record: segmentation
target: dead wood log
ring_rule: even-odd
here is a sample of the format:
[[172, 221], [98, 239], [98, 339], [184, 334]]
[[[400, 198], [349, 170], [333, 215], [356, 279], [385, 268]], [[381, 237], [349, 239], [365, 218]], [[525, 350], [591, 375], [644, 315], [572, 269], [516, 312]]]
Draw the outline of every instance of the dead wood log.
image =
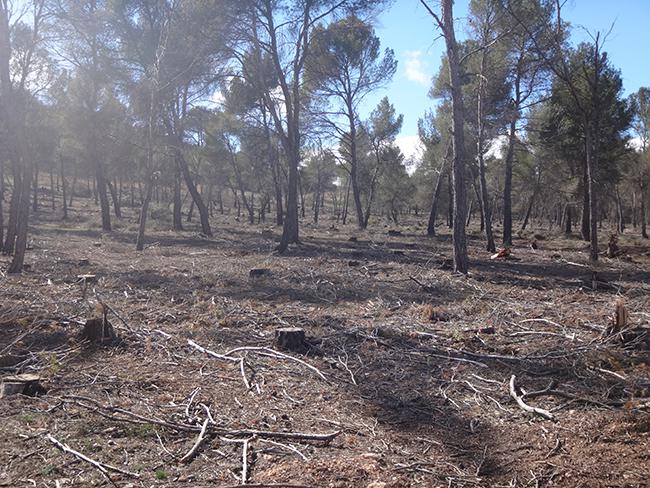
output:
[[301, 352], [305, 351], [307, 348], [307, 344], [305, 338], [305, 333], [304, 329], [293, 327], [277, 328], [275, 334], [275, 344], [278, 349], [286, 351]]

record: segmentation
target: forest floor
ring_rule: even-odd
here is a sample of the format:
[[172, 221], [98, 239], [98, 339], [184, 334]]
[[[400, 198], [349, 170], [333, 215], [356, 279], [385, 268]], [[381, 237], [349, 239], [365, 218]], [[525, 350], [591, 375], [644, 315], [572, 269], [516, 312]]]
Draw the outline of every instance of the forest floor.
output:
[[[364, 487], [650, 487], [650, 339], [624, 344], [620, 336], [606, 337], [617, 300], [624, 300], [631, 328], [650, 325], [650, 244], [630, 233], [621, 237], [622, 257], [599, 261], [597, 290], [593, 290], [586, 244], [578, 238], [536, 228], [538, 250], [529, 247], [533, 231], [516, 239], [511, 260], [491, 260], [478, 231], [470, 233], [471, 274], [467, 277], [450, 272], [451, 238], [443, 225], [437, 238], [425, 238], [425, 216], [398, 227], [380, 224], [362, 233], [350, 226], [330, 228], [331, 222], [302, 226], [302, 244], [282, 257], [273, 252], [280, 229], [236, 222], [233, 216], [214, 216], [214, 239], [202, 238], [192, 223], [181, 234], [163, 230], [169, 224], [152, 221], [145, 252], [135, 253], [135, 213], [128, 208], [112, 234], [99, 231], [97, 209], [88, 201], [78, 199], [67, 222], [43, 207], [33, 221], [27, 271], [20, 275], [0, 275], [0, 373], [37, 372], [47, 393], [38, 397], [15, 395], [0, 399], [0, 486], [19, 487], [115, 486], [126, 487], [165, 486], [220, 487], [241, 485], [245, 451], [247, 486]], [[107, 316], [121, 340], [94, 347], [78, 339], [85, 320], [98, 315], [97, 297], [111, 308]], [[288, 326], [305, 328], [309, 348], [303, 352], [280, 356], [274, 346], [275, 329]], [[55, 447], [53, 438], [94, 460], [130, 473], [107, 472]], [[550, 411], [552, 419], [523, 411], [509, 392], [512, 375], [526, 404]], [[192, 459], [183, 459], [205, 426], [205, 439]], [[189, 341], [227, 357], [213, 357], [194, 348]], [[84, 288], [79, 275], [96, 275], [97, 281]], [[250, 269], [271, 270], [261, 278], [249, 278]], [[0, 269], [6, 269], [8, 257], [0, 257]]]

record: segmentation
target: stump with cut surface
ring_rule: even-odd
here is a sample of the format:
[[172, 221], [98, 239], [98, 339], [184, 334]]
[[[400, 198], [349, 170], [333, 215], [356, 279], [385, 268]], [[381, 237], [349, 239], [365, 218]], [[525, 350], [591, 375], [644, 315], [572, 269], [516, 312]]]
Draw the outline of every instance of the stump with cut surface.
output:
[[302, 352], [307, 349], [307, 344], [305, 338], [305, 333], [304, 329], [292, 327], [276, 329], [275, 334], [275, 344], [278, 349], [287, 351]]
[[86, 321], [84, 328], [81, 334], [82, 338], [94, 343], [100, 344], [102, 343], [114, 341], [117, 337], [111, 324], [108, 320], [101, 318], [93, 318]]
[[40, 383], [40, 376], [33, 374], [20, 374], [18, 375], [8, 376], [3, 378], [0, 387], [0, 398], [7, 397], [12, 395], [23, 394], [29, 396], [36, 396], [44, 394], [46, 391]]

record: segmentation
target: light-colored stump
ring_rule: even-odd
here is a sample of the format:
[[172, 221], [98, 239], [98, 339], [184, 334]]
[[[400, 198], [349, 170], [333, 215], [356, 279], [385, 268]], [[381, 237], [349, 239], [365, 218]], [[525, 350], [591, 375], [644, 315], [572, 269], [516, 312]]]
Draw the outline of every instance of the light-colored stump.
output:
[[4, 377], [0, 386], [0, 398], [8, 397], [13, 395], [22, 394], [30, 396], [36, 396], [45, 393], [45, 390], [40, 383], [40, 376], [33, 374], [20, 374], [16, 375]]

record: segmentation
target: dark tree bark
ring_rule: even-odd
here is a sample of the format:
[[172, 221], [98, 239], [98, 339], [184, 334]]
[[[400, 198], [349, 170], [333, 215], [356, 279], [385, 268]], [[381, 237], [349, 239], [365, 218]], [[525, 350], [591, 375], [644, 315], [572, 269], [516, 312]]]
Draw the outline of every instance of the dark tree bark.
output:
[[117, 218], [122, 218], [121, 211], [121, 207], [117, 189], [113, 183], [107, 180], [106, 185], [107, 183], [108, 190], [110, 191], [111, 197], [113, 201], [114, 213]]
[[63, 214], [62, 219], [65, 220], [68, 218], [67, 189], [67, 183], [65, 175], [65, 167], [64, 160], [62, 157], [60, 160], [60, 173], [62, 186], [62, 200]]
[[646, 189], [643, 187], [641, 191], [640, 212], [641, 234], [643, 238], [648, 238], [647, 228], [646, 211]]
[[181, 181], [181, 176], [180, 169], [177, 164], [175, 168], [174, 183], [173, 212], [173, 231], [183, 231], [182, 218]]
[[589, 204], [590, 200], [589, 193], [589, 179], [587, 165], [586, 160], [583, 164], [583, 194], [582, 209], [581, 232], [581, 236], [583, 240], [588, 242], [590, 239], [590, 213]]
[[615, 189], [616, 197], [616, 205], [618, 225], [618, 230], [620, 234], [624, 233], [625, 228], [624, 217], [624, 213], [622, 201], [619, 190], [617, 185]]
[[480, 190], [481, 224], [481, 230], [485, 230], [486, 240], [486, 249], [490, 252], [495, 252], [496, 250], [492, 229], [492, 217], [486, 179], [484, 155], [485, 151], [484, 145], [485, 133], [485, 117], [483, 107], [484, 86], [486, 78], [484, 74], [488, 48], [482, 50], [479, 78], [477, 100], [477, 157], [479, 174]]
[[52, 162], [49, 168], [50, 180], [51, 202], [52, 211], [56, 210], [55, 198], [55, 194], [56, 190], [55, 191], [54, 170], [54, 162]]
[[208, 210], [201, 195], [198, 190], [190, 171], [189, 166], [182, 152], [183, 137], [182, 136], [182, 129], [179, 128], [180, 122], [176, 122], [176, 126], [172, 127], [171, 123], [168, 124], [168, 130], [175, 138], [175, 144], [173, 149], [175, 161], [180, 170], [185, 182], [199, 213], [202, 230], [203, 234], [209, 237], [213, 236], [209, 221], [209, 217]]
[[432, 199], [432, 204], [429, 216], [427, 228], [427, 236], [436, 236], [435, 227], [438, 210], [438, 204], [442, 185], [442, 181], [445, 176], [447, 164], [447, 162], [452, 156], [452, 146], [449, 144], [446, 151], [445, 156], [442, 161], [434, 189]]
[[565, 207], [564, 228], [564, 233], [568, 235], [572, 233], [572, 227], [573, 221], [572, 223], [573, 216], [572, 205], [568, 202]]
[[32, 208], [33, 213], [36, 213], [38, 210], [38, 204], [39, 204], [38, 200], [39, 190], [38, 186], [39, 174], [39, 170], [38, 165], [35, 165], [34, 172], [32, 176], [33, 180], [33, 184], [32, 193], [33, 193]]

